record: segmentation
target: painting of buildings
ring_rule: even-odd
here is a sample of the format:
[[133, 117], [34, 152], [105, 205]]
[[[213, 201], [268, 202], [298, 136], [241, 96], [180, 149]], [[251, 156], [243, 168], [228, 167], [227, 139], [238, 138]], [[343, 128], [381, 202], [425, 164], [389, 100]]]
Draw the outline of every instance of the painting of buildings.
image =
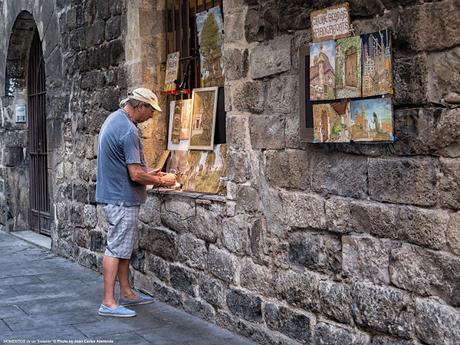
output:
[[221, 10], [219, 6], [218, 6], [197, 14], [196, 21], [200, 50], [201, 82], [201, 87], [224, 86], [223, 47], [223, 26]]
[[370, 99], [351, 101], [352, 136], [351, 137], [352, 141], [394, 141], [394, 137], [393, 116], [391, 98], [382, 98]]
[[190, 143], [189, 148], [199, 150], [213, 150], [215, 126], [217, 105], [218, 87], [210, 87], [208, 88], [193, 89], [192, 100], [192, 109], [191, 132]]
[[311, 100], [330, 100], [335, 98], [335, 62], [336, 46], [334, 40], [333, 40], [310, 44], [310, 96]]
[[362, 36], [362, 59], [363, 63], [362, 90], [363, 97], [378, 95], [393, 94], [393, 80], [392, 65], [391, 42], [391, 37], [389, 29]]
[[361, 97], [361, 39], [358, 35], [354, 37], [344, 38], [336, 41], [336, 79], [335, 83], [336, 91], [336, 98], [346, 98]]
[[350, 103], [346, 101], [338, 102], [327, 104], [313, 104], [313, 111], [314, 135], [314, 142], [320, 143], [325, 142], [350, 142], [351, 138], [351, 126], [350, 107]]
[[168, 150], [187, 150], [189, 145], [190, 131], [190, 126], [192, 107], [192, 100], [180, 100], [176, 101], [172, 101], [170, 104], [170, 116], [168, 136]]

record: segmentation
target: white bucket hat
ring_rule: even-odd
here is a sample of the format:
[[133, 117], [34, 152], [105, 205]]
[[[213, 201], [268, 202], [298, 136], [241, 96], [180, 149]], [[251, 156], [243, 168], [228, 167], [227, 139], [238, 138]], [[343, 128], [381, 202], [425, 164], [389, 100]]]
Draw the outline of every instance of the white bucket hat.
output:
[[146, 88], [138, 88], [129, 93], [128, 94], [128, 98], [137, 100], [149, 104], [155, 109], [160, 112], [162, 111], [159, 105], [158, 98], [155, 93], [154, 93], [150, 90]]

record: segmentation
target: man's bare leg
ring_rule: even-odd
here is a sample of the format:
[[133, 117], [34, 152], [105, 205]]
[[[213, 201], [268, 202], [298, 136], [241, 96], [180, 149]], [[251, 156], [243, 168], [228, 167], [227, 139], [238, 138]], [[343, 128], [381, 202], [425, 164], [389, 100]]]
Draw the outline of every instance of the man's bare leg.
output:
[[118, 278], [120, 286], [120, 294], [121, 298], [133, 300], [138, 298], [138, 294], [135, 293], [132, 289], [129, 283], [129, 266], [130, 260], [128, 259], [120, 259], [118, 269]]
[[119, 262], [121, 261], [120, 259], [108, 256], [104, 256], [103, 261], [104, 290], [104, 295], [103, 299], [102, 304], [108, 307], [113, 308], [117, 307], [119, 305], [115, 299], [115, 295], [114, 291], [115, 285], [115, 280], [120, 266]]

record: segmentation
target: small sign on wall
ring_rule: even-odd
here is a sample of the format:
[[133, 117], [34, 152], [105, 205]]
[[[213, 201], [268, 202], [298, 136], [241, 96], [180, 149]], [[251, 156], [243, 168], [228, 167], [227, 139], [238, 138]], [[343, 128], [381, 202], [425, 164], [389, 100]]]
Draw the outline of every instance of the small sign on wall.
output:
[[25, 123], [27, 118], [27, 108], [26, 104], [17, 104], [15, 107], [15, 113], [16, 123]]
[[333, 40], [350, 36], [351, 34], [351, 29], [349, 11], [349, 3], [344, 3], [316, 11], [313, 11], [310, 16], [313, 36], [313, 42], [317, 42], [327, 40]]

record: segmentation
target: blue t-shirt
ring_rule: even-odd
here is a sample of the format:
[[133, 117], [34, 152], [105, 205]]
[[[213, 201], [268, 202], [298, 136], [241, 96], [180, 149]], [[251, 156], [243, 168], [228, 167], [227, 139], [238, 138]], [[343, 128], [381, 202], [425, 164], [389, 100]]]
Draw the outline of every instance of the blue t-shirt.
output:
[[124, 110], [120, 109], [109, 115], [105, 121], [99, 134], [98, 144], [97, 167], [96, 200], [99, 203], [113, 204], [117, 205], [136, 206], [145, 202], [146, 198], [146, 187], [130, 179], [127, 164], [138, 164], [145, 167], [143, 146], [139, 136], [139, 130], [130, 119]]

